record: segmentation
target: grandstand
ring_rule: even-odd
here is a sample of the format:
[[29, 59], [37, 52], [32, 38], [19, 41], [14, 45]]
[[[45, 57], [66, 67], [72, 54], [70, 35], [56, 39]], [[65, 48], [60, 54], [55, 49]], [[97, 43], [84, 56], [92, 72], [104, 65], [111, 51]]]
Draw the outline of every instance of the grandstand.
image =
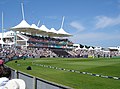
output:
[[[60, 51], [64, 51], [65, 53], [65, 50], [72, 50], [73, 48], [73, 43], [67, 39], [66, 38], [62, 39], [64, 38], [61, 39], [61, 37], [57, 38], [44, 36], [40, 35], [40, 36], [23, 33], [17, 32], [16, 33], [12, 31], [9, 31], [9, 35], [8, 32], [4, 33], [4, 37], [3, 40], [4, 44], [7, 44], [9, 46], [17, 46], [15, 47], [23, 49], [26, 48], [24, 49], [33, 48], [44, 48], [48, 49], [47, 48], [52, 50], [55, 51], [57, 49], [60, 53]], [[62, 52], [61, 52], [62, 54], [64, 53]], [[0, 40], [2, 41], [2, 39]], [[0, 43], [2, 44], [2, 42]]]
[[[34, 35], [29, 33], [14, 31], [7, 31], [9, 32], [4, 32], [3, 37], [2, 39], [2, 32], [0, 35], [0, 44], [6, 46], [18, 48], [23, 50], [25, 51], [18, 54], [22, 55], [21, 54], [23, 55], [23, 53], [28, 55], [30, 58], [32, 53], [32, 57], [38, 58], [45, 57], [85, 57], [83, 58], [90, 57], [104, 57], [119, 56], [120, 54], [120, 48], [118, 47], [107, 47], [109, 48], [96, 47], [88, 46], [88, 47], [84, 45], [81, 46], [81, 44], [75, 44], [69, 40], [65, 37], [66, 38], [59, 36], [61, 37], [54, 37], [46, 36], [42, 35], [43, 33], [38, 35], [34, 34]], [[44, 33], [47, 34], [47, 33], [48, 32]], [[20, 52], [19, 49], [18, 51]]]
[[[19, 24], [15, 26], [10, 28], [11, 31], [5, 32], [0, 34], [1, 38], [1, 45], [3, 45], [7, 44], [7, 46], [23, 49], [38, 48], [36, 49], [43, 48], [41, 49], [46, 49], [57, 55], [57, 57], [65, 57], [65, 55], [71, 56], [66, 52], [73, 49], [73, 43], [69, 40], [68, 39], [69, 36], [73, 36], [72, 35], [68, 33], [65, 30], [64, 32], [63, 26], [64, 16], [63, 18], [61, 28], [57, 31], [53, 28], [50, 29], [50, 30], [44, 25], [43, 25], [40, 27], [38, 27], [34, 24], [30, 25], [23, 19]], [[40, 55], [43, 56], [45, 55]], [[47, 55], [50, 56], [52, 55]]]
[[[120, 55], [120, 51], [119, 47], [117, 48], [111, 48], [111, 47], [106, 51], [104, 48], [100, 47], [87, 46], [85, 45], [75, 44], [67, 38], [73, 35], [69, 34], [71, 33], [66, 32], [63, 28], [64, 20], [64, 15], [63, 17], [60, 29], [58, 31], [53, 28], [49, 29], [44, 25], [41, 25], [39, 28], [38, 26], [34, 24], [30, 25], [25, 19], [24, 17], [23, 4], [21, 4], [22, 6], [22, 12], [23, 18], [21, 22], [15, 26], [11, 27], [10, 30], [12, 31], [4, 32], [0, 33], [0, 42], [1, 46], [8, 46], [22, 49], [28, 51], [29, 55], [32, 53], [33, 56], [36, 57], [86, 57], [84, 58], [89, 57], [99, 56], [99, 55], [103, 57], [105, 55], [109, 56], [114, 55]], [[27, 50], [28, 48], [29, 50], [29, 51]], [[32, 52], [33, 50], [35, 52]], [[32, 51], [31, 50], [32, 48]]]
[[[37, 48], [38, 50], [42, 48], [45, 52], [45, 50], [50, 51], [51, 51], [52, 54], [54, 51], [54, 56], [55, 54], [60, 57], [62, 56], [65, 56], [66, 54], [68, 55], [67, 51], [73, 49], [73, 43], [69, 40], [68, 39], [69, 36], [73, 36], [70, 33], [66, 32], [63, 28], [64, 20], [64, 16], [61, 24], [61, 28], [58, 31], [53, 28], [49, 29], [44, 25], [42, 25], [39, 27], [34, 24], [30, 25], [28, 23], [25, 19], [24, 14], [23, 4], [21, 4], [22, 8], [22, 14], [23, 18], [21, 22], [17, 25], [10, 28], [11, 29], [8, 29], [12, 31], [4, 32], [2, 30], [2, 34], [1, 32], [0, 37], [2, 39], [0, 39], [2, 47], [6, 45], [12, 47], [23, 49], [26, 49]], [[43, 56], [45, 55], [40, 55]], [[47, 55], [50, 56], [52, 55]], [[45, 54], [44, 52], [43, 54]]]

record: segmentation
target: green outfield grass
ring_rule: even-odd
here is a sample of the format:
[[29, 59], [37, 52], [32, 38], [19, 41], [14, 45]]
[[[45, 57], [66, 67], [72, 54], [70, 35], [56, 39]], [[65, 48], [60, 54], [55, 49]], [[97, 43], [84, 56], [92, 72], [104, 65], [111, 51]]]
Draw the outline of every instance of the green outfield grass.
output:
[[[120, 59], [118, 58], [110, 58], [112, 59], [106, 58], [101, 58], [97, 59], [97, 58], [92, 59], [92, 58], [87, 59], [75, 58], [42, 58], [38, 59], [31, 59], [21, 60], [17, 60], [17, 63], [15, 63], [15, 60], [7, 63], [5, 64], [7, 65], [17, 70], [18, 70], [31, 74], [31, 75], [39, 77], [53, 82], [71, 87], [75, 89], [120, 89], [120, 80], [117, 80], [105, 78], [97, 77], [85, 74], [76, 73], [72, 72], [68, 72], [63, 70], [59, 70], [38, 66], [40, 64], [53, 66], [55, 67], [68, 69], [73, 70], [77, 70], [83, 72], [88, 72], [103, 75], [107, 76], [111, 76], [120, 77]], [[31, 66], [32, 68], [32, 70], [26, 70], [27, 66]], [[36, 65], [37, 63], [38, 65]]]

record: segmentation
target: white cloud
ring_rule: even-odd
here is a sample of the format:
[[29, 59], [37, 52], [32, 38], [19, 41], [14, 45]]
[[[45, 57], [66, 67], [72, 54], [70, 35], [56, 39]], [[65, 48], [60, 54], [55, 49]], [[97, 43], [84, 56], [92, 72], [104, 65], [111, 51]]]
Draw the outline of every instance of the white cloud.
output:
[[95, 26], [96, 29], [101, 29], [107, 27], [116, 25], [120, 24], [120, 16], [119, 16], [115, 18], [111, 18], [106, 16], [98, 16], [96, 17], [97, 21], [97, 22]]
[[70, 23], [70, 27], [71, 26], [77, 30], [79, 32], [83, 31], [84, 29], [85, 31], [85, 27], [80, 23], [76, 21], [74, 21]]
[[73, 41], [79, 41], [77, 40], [81, 41], [85, 41], [96, 40], [98, 39], [99, 40], [103, 38], [100, 38], [105, 36], [105, 34], [103, 33], [86, 33], [82, 34], [75, 34], [72, 38]]
[[91, 32], [90, 33], [78, 34], [77, 34], [70, 38], [71, 41], [75, 43], [78, 43], [91, 45], [92, 43], [93, 47], [95, 45], [106, 44], [103, 42], [107, 42], [111, 44], [110, 42], [112, 42], [112, 40], [117, 40], [117, 42], [120, 38], [119, 34], [114, 34], [104, 33], [100, 33], [96, 32], [98, 33]]

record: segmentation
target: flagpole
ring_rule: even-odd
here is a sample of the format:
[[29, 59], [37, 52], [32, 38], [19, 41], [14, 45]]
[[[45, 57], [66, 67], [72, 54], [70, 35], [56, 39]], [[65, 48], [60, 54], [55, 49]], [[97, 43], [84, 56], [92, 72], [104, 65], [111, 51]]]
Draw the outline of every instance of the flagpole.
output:
[[2, 40], [1, 38], [2, 42], [2, 49], [3, 47], [3, 40], [4, 32], [3, 29], [4, 31], [3, 24], [4, 24], [3, 19], [3, 11], [2, 13]]

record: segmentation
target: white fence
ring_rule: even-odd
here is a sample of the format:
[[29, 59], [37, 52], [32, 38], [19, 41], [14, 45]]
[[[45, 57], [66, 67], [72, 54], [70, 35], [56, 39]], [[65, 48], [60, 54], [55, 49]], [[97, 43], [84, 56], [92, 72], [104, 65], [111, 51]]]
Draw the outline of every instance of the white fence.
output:
[[40, 78], [35, 77], [31, 75], [24, 73], [20, 71], [15, 70], [11, 68], [12, 72], [11, 78], [19, 78], [24, 80], [26, 84], [26, 89], [72, 89], [69, 87], [65, 86], [54, 83]]

